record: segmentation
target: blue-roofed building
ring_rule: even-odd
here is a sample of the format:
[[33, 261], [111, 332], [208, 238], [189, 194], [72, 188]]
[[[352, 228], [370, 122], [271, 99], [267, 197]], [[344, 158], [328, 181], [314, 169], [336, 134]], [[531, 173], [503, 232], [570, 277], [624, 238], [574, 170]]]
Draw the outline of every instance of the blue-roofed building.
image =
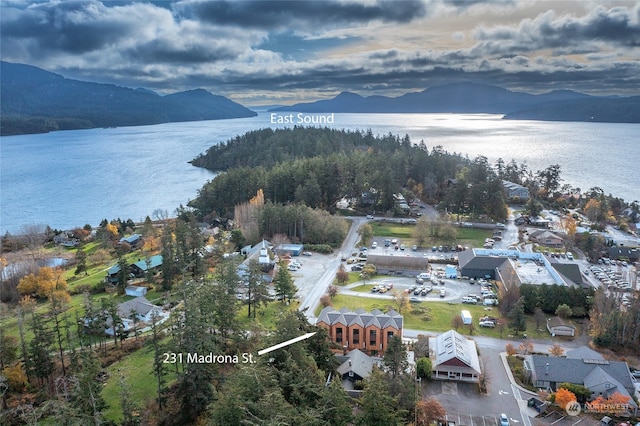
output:
[[280, 244], [277, 248], [277, 253], [280, 255], [288, 254], [292, 256], [299, 256], [302, 254], [304, 247], [302, 244]]
[[136, 248], [142, 240], [142, 236], [139, 234], [133, 234], [129, 236], [121, 238], [119, 241], [120, 244], [125, 243], [129, 244], [132, 248]]
[[142, 276], [147, 272], [155, 270], [161, 266], [163, 261], [162, 255], [155, 255], [145, 260], [141, 260], [137, 262], [130, 266], [131, 272], [136, 276]]
[[[130, 273], [137, 277], [142, 277], [148, 271], [152, 271], [158, 269], [162, 264], [162, 255], [155, 255], [145, 260], [141, 260], [129, 266], [129, 273]], [[107, 276], [106, 278], [107, 282], [114, 283], [118, 281], [118, 275], [120, 271], [120, 265], [116, 263], [107, 270]]]

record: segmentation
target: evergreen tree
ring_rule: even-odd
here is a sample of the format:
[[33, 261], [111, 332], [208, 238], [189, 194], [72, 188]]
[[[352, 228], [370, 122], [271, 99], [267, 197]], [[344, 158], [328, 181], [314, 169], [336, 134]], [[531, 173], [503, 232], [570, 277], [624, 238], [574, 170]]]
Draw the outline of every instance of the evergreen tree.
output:
[[401, 374], [406, 371], [408, 367], [407, 352], [405, 347], [400, 337], [394, 335], [388, 340], [388, 344], [383, 357], [383, 363], [393, 378]]
[[526, 330], [526, 321], [524, 309], [524, 299], [521, 297], [514, 306], [508, 314], [508, 325], [513, 331], [515, 335]]
[[45, 384], [54, 371], [54, 363], [51, 354], [51, 347], [53, 343], [53, 338], [52, 333], [48, 330], [44, 321], [42, 315], [34, 312], [31, 317], [31, 324], [34, 337], [29, 344], [29, 362], [31, 369], [31, 374], [38, 379], [41, 385]]
[[76, 385], [73, 390], [71, 396], [71, 405], [78, 410], [83, 424], [98, 425], [103, 424], [103, 419], [102, 412], [107, 406], [102, 396], [102, 385], [98, 378], [100, 367], [99, 363], [93, 351], [89, 349], [83, 349], [80, 354], [80, 362], [77, 370], [73, 373], [76, 380]]
[[277, 270], [276, 275], [273, 281], [274, 287], [277, 295], [284, 302], [291, 299], [295, 294], [297, 290], [294, 283], [292, 278], [284, 263], [280, 263]]
[[398, 400], [390, 395], [387, 386], [387, 377], [381, 370], [374, 368], [370, 376], [365, 381], [364, 391], [362, 396], [358, 403], [360, 410], [356, 418], [356, 424], [363, 426], [391, 426], [400, 424], [400, 417], [397, 412], [398, 408]]

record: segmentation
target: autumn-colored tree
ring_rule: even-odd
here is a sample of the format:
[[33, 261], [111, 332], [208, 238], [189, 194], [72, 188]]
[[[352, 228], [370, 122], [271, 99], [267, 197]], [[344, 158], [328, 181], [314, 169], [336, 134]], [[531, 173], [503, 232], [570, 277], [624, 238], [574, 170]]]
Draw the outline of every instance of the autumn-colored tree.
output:
[[396, 311], [401, 314], [407, 313], [411, 311], [411, 307], [409, 298], [408, 293], [398, 289], [392, 291], [393, 300], [396, 306]]
[[159, 238], [153, 235], [149, 235], [144, 237], [143, 251], [146, 253], [153, 253], [159, 251], [161, 247], [161, 243]]
[[577, 230], [577, 222], [572, 216], [566, 215], [561, 220], [561, 224], [568, 236], [572, 237], [576, 234]]
[[336, 274], [336, 279], [339, 284], [344, 285], [349, 279], [349, 274], [346, 270], [344, 264], [340, 264], [339, 268]]
[[67, 291], [67, 283], [63, 275], [63, 271], [59, 269], [55, 269], [50, 267], [41, 267], [37, 274], [29, 274], [21, 279], [17, 287], [18, 291], [24, 295], [35, 295], [36, 297], [43, 298], [51, 297], [55, 291]]
[[561, 357], [564, 353], [564, 350], [558, 343], [554, 344], [549, 348], [549, 353], [553, 356], [557, 357]]
[[453, 317], [451, 323], [452, 327], [457, 331], [463, 324], [463, 321], [461, 316], [459, 315], [457, 315]]
[[630, 398], [619, 393], [619, 392], [615, 392], [607, 398], [604, 398], [601, 394], [589, 404], [596, 408], [599, 406], [611, 406], [622, 405], [627, 404]]
[[505, 348], [507, 355], [512, 356], [516, 354], [517, 352], [513, 344], [509, 343], [508, 343]]
[[563, 388], [559, 388], [555, 395], [555, 402], [560, 408], [564, 409], [569, 402], [578, 401], [574, 393], [568, 390]]
[[427, 398], [429, 399], [418, 401], [416, 408], [416, 426], [427, 426], [432, 424], [439, 420], [444, 419], [446, 415], [446, 411], [442, 405], [436, 399], [432, 398]]
[[10, 390], [16, 392], [21, 392], [26, 386], [28, 382], [26, 374], [23, 367], [23, 363], [18, 363], [12, 366], [7, 367], [2, 370], [2, 374], [5, 376]]
[[111, 239], [115, 239], [119, 234], [118, 226], [117, 225], [112, 223], [108, 223], [105, 228], [108, 234]]
[[332, 300], [338, 293], [338, 287], [337, 287], [333, 285], [329, 285], [328, 290], [327, 288], [327, 293], [330, 297]]
[[519, 345], [519, 350], [523, 352], [526, 356], [528, 353], [532, 353], [534, 349], [534, 345], [532, 341], [528, 340], [526, 340]]

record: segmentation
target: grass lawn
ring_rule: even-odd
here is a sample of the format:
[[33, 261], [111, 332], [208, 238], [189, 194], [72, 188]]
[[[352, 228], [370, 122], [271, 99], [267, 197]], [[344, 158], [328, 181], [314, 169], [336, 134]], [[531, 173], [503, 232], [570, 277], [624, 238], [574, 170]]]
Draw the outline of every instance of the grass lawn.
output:
[[[442, 332], [451, 330], [453, 317], [460, 314], [461, 309], [469, 310], [474, 319], [475, 329], [472, 334], [500, 338], [500, 333], [498, 329], [484, 328], [477, 326], [478, 318], [485, 315], [501, 316], [496, 308], [488, 308], [478, 305], [453, 304], [442, 302], [426, 302], [411, 303], [411, 312], [403, 312], [404, 320], [404, 328]], [[370, 311], [374, 309], [384, 311], [397, 308], [392, 300], [384, 300], [362, 296], [350, 296], [337, 294], [332, 302], [336, 310], [345, 307], [354, 310], [360, 308]], [[470, 335], [468, 327], [464, 326], [456, 330], [462, 334]], [[502, 333], [505, 338], [509, 332], [506, 328]], [[319, 307], [316, 313], [316, 317], [323, 308]]]
[[291, 311], [297, 309], [300, 303], [298, 300], [294, 300], [287, 305], [280, 301], [275, 301], [271, 302], [265, 307], [260, 307], [257, 312], [255, 321], [253, 318], [248, 318], [247, 314], [248, 310], [247, 305], [243, 305], [239, 311], [237, 316], [240, 323], [241, 328], [248, 329], [252, 328], [253, 325], [258, 324], [262, 325], [266, 330], [273, 330], [280, 316], [284, 312]]
[[[400, 238], [405, 245], [412, 245], [414, 242], [413, 235], [414, 225], [408, 224], [384, 223], [377, 222], [372, 225], [374, 236], [394, 238]], [[473, 228], [455, 228], [457, 232], [455, 243], [465, 246], [478, 247], [482, 247], [486, 238], [492, 236], [492, 230]], [[429, 238], [425, 243], [425, 247], [443, 245], [451, 243], [440, 238]]]
[[412, 238], [414, 227], [415, 226], [407, 224], [387, 223], [376, 222], [372, 224], [374, 236], [378, 236], [396, 238]]
[[[131, 400], [136, 402], [141, 410], [149, 402], [153, 401], [157, 395], [157, 384], [155, 377], [152, 373], [153, 355], [153, 348], [150, 344], [130, 354], [121, 360], [113, 364], [106, 369], [111, 373], [103, 388], [102, 396], [109, 407], [104, 412], [106, 419], [121, 423], [123, 419], [122, 413], [120, 376], [124, 376], [124, 382], [128, 389], [131, 395]], [[175, 380], [175, 370], [169, 370], [167, 377], [167, 387]]]

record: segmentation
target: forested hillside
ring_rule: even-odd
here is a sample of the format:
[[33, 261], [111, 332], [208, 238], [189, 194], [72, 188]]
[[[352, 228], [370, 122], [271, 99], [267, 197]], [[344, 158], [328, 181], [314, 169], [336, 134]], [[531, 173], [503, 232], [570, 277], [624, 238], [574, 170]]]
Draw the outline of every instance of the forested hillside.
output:
[[99, 127], [126, 126], [188, 121], [221, 119], [254, 116], [256, 113], [222, 96], [216, 96], [202, 89], [188, 91], [162, 96], [147, 90], [126, 88], [110, 84], [101, 84], [74, 80], [28, 65], [0, 62], [1, 109], [0, 135], [8, 135]]

